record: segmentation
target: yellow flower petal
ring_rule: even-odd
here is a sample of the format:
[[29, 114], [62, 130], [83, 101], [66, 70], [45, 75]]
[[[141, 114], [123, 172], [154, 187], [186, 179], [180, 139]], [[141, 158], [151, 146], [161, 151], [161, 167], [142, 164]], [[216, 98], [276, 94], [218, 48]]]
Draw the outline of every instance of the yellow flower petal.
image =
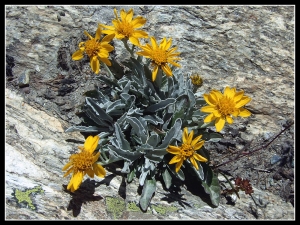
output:
[[115, 37], [115, 33], [113, 32], [109, 34], [108, 34], [104, 37], [103, 38], [101, 42], [109, 42]]
[[201, 107], [200, 111], [203, 112], [207, 113], [211, 113], [215, 111], [216, 109], [214, 108], [217, 108], [213, 105], [208, 105], [210, 106], [205, 106]]
[[[168, 61], [168, 63], [172, 64], [172, 65], [180, 68], [181, 66], [181, 65], [173, 61]], [[179, 60], [179, 59], [178, 58], [178, 60]]]
[[98, 163], [94, 163], [93, 166], [94, 173], [98, 176], [98, 177], [103, 178], [105, 177], [106, 173], [105, 169], [99, 164]]
[[[99, 25], [102, 27], [107, 29], [109, 30], [105, 30], [105, 32], [111, 31], [115, 32], [113, 31], [115, 30], [114, 26], [110, 26], [102, 24]], [[102, 33], [104, 33], [104, 31], [103, 29]], [[105, 33], [105, 34], [106, 34], [107, 33]]]
[[197, 170], [199, 169], [198, 164], [195, 160], [193, 156], [192, 155], [189, 159], [190, 161]]
[[109, 53], [106, 51], [102, 51], [98, 52], [98, 57], [101, 58], [108, 58], [109, 57]]
[[251, 114], [252, 113], [248, 110], [244, 108], [240, 108], [240, 111], [239, 116], [244, 117], [249, 117]]
[[147, 58], [150, 58], [151, 56], [152, 55], [148, 52], [146, 51], [142, 51], [140, 52], [136, 52], [137, 55], [143, 56]]
[[78, 172], [74, 174], [73, 175], [67, 187], [68, 190], [72, 189], [70, 190], [73, 192], [78, 189], [81, 183], [82, 183], [83, 177], [83, 172]]
[[91, 163], [95, 163], [98, 159], [100, 156], [100, 152], [99, 152], [95, 154], [93, 158], [93, 162]]
[[111, 66], [111, 64], [110, 60], [109, 60], [106, 58], [101, 58], [99, 59], [103, 62], [108, 66]]
[[129, 37], [129, 40], [133, 45], [140, 46], [140, 42], [139, 42], [138, 38], [137, 38], [133, 36]]
[[175, 171], [178, 172], [180, 169], [183, 163], [183, 159], [182, 159], [178, 162], [177, 162]]
[[153, 71], [152, 74], [152, 80], [153, 82], [157, 79], [156, 78], [158, 71], [158, 66], [155, 66]]
[[156, 50], [158, 47], [156, 41], [157, 40], [153, 37], [150, 38], [150, 39], [152, 46], [153, 50]]
[[166, 75], [170, 77], [171, 75], [172, 77], [172, 72], [170, 68], [167, 64], [165, 64], [161, 66], [162, 70], [164, 71]]
[[182, 159], [183, 158], [179, 155], [175, 155], [170, 161], [169, 164], [173, 164], [181, 161]]
[[175, 154], [176, 155], [180, 153], [181, 151], [181, 150], [179, 147], [175, 146], [169, 145], [167, 149], [165, 150], [168, 152], [172, 154]]
[[195, 154], [193, 155], [195, 159], [201, 162], [207, 162], [208, 160], [204, 157], [197, 153], [193, 153]]
[[144, 18], [140, 16], [139, 16], [135, 18], [131, 21], [131, 25], [134, 27], [132, 28], [139, 28], [145, 24], [147, 20]]
[[72, 172], [73, 172], [73, 168], [71, 166], [71, 168], [67, 170], [63, 177], [69, 176], [68, 175]]
[[204, 123], [208, 123], [211, 122], [216, 119], [216, 118], [212, 112], [210, 115], [209, 113], [209, 115], [205, 117], [204, 122]]
[[98, 25], [98, 27], [96, 31], [95, 38], [96, 40], [100, 40], [102, 32], [101, 26]]
[[[170, 48], [172, 43], [172, 39], [171, 38], [166, 42], [165, 47], [166, 50]], [[170, 53], [178, 48], [176, 47], [175, 46], [173, 51], [172, 48], [169, 53]]]
[[251, 98], [247, 96], [243, 96], [240, 101], [236, 102], [236, 103], [235, 107], [238, 108], [239, 108], [245, 105], [251, 101]]
[[81, 60], [83, 57], [83, 51], [81, 51], [80, 49], [78, 50], [74, 53], [73, 52], [72, 59], [75, 60]]
[[183, 130], [182, 138], [182, 142], [185, 143], [187, 142], [188, 138], [188, 129], [186, 126]]
[[232, 117], [227, 115], [226, 117], [226, 121], [230, 124], [234, 123], [233, 122], [233, 121]]
[[188, 144], [190, 145], [192, 141], [194, 133], [194, 130], [192, 130], [189, 134], [187, 139], [186, 142], [183, 143]]
[[223, 97], [223, 95], [220, 91], [216, 90], [212, 90], [211, 92], [211, 96], [214, 100], [215, 99], [216, 102]]
[[194, 145], [193, 146], [195, 151], [200, 149], [204, 144], [205, 141], [203, 140], [199, 142]]
[[85, 141], [84, 145], [84, 149], [90, 153], [93, 153], [96, 148], [97, 148], [100, 137], [97, 135], [95, 136], [88, 136], [88, 137]]
[[225, 119], [222, 117], [220, 117], [216, 119], [215, 123], [216, 131], [219, 132], [222, 130], [225, 124]]
[[100, 44], [100, 46], [104, 49], [101, 49], [101, 51], [105, 51], [110, 52], [114, 50], [114, 47], [109, 44], [105, 42]]
[[84, 34], [90, 38], [88, 39], [93, 39], [93, 37], [86, 31], [84, 31]]
[[126, 17], [125, 18], [125, 22], [126, 20], [129, 24], [130, 23], [132, 22], [133, 14], [134, 13], [133, 9], [130, 9], [127, 13]]
[[212, 112], [215, 117], [221, 117], [222, 115], [219, 110], [215, 110]]
[[240, 91], [235, 93], [234, 100], [234, 102], [239, 102], [237, 101], [241, 100], [242, 96], [243, 98], [244, 92], [243, 90]]
[[95, 74], [98, 74], [99, 73], [100, 65], [99, 61], [97, 57], [98, 56], [95, 56], [90, 59], [90, 64], [91, 68]]
[[126, 18], [127, 14], [125, 10], [123, 9], [121, 9], [120, 14], [121, 19], [122, 21], [126, 21]]
[[137, 38], [148, 38], [148, 35], [145, 31], [137, 30], [133, 32], [132, 36], [136, 37]]
[[217, 103], [217, 99], [213, 98], [214, 97], [210, 94], [203, 94], [203, 97], [204, 99], [207, 103], [208, 104], [211, 106], [215, 107], [216, 103]]
[[224, 92], [224, 96], [227, 96], [229, 98], [234, 98], [235, 93], [235, 89], [233, 87], [231, 90], [231, 88], [227, 86], [226, 88], [225, 86]]
[[[105, 34], [110, 35], [114, 35], [115, 38], [116, 32], [115, 30], [103, 30], [102, 33]], [[107, 27], [108, 27], [108, 26], [107, 25]]]
[[72, 164], [73, 163], [69, 162], [62, 168], [62, 171], [64, 171], [68, 169]]
[[86, 171], [86, 173], [87, 173], [89, 177], [94, 178], [94, 171], [90, 168], [89, 167]]
[[193, 146], [201, 139], [202, 135], [197, 136], [194, 140], [193, 138], [193, 141], [191, 143], [192, 147]]

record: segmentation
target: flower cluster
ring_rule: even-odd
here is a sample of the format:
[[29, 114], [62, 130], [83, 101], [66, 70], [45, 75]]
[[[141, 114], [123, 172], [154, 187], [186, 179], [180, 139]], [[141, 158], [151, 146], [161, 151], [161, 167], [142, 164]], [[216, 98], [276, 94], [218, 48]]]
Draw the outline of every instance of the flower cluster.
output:
[[[209, 166], [209, 152], [205, 148], [205, 142], [218, 141], [223, 137], [220, 132], [224, 127], [226, 122], [231, 125], [234, 121], [233, 117], [247, 117], [252, 114], [243, 107], [252, 100], [245, 95], [243, 90], [237, 91], [236, 88], [225, 87], [224, 94], [215, 89], [199, 98], [195, 94], [203, 83], [202, 77], [195, 73], [189, 76], [182, 73], [181, 69], [178, 47], [172, 45], [172, 38], [163, 37], [159, 43], [155, 37], [140, 29], [146, 23], [146, 19], [141, 16], [134, 17], [133, 8], [126, 12], [123, 8], [119, 16], [117, 10], [113, 9], [115, 17], [112, 21], [112, 26], [99, 23], [94, 39], [88, 32], [84, 31], [89, 40], [79, 43], [79, 49], [72, 56], [72, 60], [79, 60], [87, 55], [90, 60], [90, 67], [95, 74], [99, 74], [101, 62], [109, 76], [95, 76], [101, 82], [107, 84], [108, 89], [104, 90], [99, 87], [85, 93], [85, 102], [82, 108], [82, 125], [69, 127], [66, 132], [78, 131], [96, 135], [89, 135], [79, 153], [71, 155], [70, 160], [63, 169], [66, 176], [72, 173], [72, 177], [67, 188], [73, 192], [79, 188], [85, 174], [93, 178], [95, 175], [102, 178], [106, 175], [105, 166], [116, 161], [124, 161], [121, 172], [127, 177], [127, 182], [131, 182], [135, 178], [139, 179], [139, 184], [144, 189], [139, 202], [142, 210], [146, 211], [156, 187], [157, 180], [162, 180], [169, 191], [176, 180], [185, 181], [185, 176], [189, 176], [191, 171], [196, 178], [195, 185], [201, 185], [209, 196], [212, 205], [218, 206], [220, 195], [220, 186], [218, 182], [217, 175]], [[110, 43], [114, 39], [122, 41], [130, 56], [122, 61], [118, 61], [109, 55], [111, 51], [116, 50]], [[216, 132], [208, 131], [207, 127], [211, 126], [214, 120]], [[146, 43], [141, 45], [141, 39]]]

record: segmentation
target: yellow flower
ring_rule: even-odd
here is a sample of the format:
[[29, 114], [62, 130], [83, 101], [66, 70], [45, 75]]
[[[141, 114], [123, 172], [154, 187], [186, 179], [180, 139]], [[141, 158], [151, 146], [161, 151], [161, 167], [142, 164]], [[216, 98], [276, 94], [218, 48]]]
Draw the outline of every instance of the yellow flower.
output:
[[205, 100], [208, 104], [208, 106], [205, 106], [200, 109], [201, 111], [206, 113], [210, 113], [204, 120], [205, 124], [215, 120], [216, 131], [219, 132], [223, 129], [226, 121], [230, 124], [232, 124], [233, 120], [232, 116], [249, 117], [251, 114], [251, 112], [244, 108], [241, 108], [251, 101], [250, 97], [244, 95], [244, 91], [242, 90], [237, 93], [236, 88], [225, 87], [223, 95], [220, 91], [214, 90], [211, 91], [210, 94], [204, 94], [203, 96]]
[[99, 136], [89, 136], [86, 140], [83, 146], [78, 147], [81, 151], [76, 154], [72, 154], [70, 157], [70, 161], [63, 167], [63, 171], [67, 170], [63, 177], [65, 177], [71, 173], [73, 173], [70, 181], [67, 187], [67, 189], [73, 192], [78, 189], [82, 181], [85, 174], [87, 174], [93, 179], [95, 174], [99, 177], [104, 178], [106, 172], [102, 166], [96, 162], [100, 156], [100, 152], [93, 154], [98, 145]]
[[100, 70], [100, 64], [99, 59], [104, 63], [109, 66], [111, 66], [111, 62], [108, 60], [109, 54], [109, 52], [113, 51], [114, 49], [115, 48], [108, 43], [114, 38], [114, 34], [110, 35], [106, 35], [100, 42], [101, 35], [102, 33], [100, 25], [98, 26], [95, 37], [94, 39], [87, 31], [84, 31], [84, 34], [88, 36], [89, 40], [79, 43], [79, 50], [78, 50], [72, 55], [72, 59], [75, 60], [80, 60], [84, 57], [83, 53], [85, 53], [89, 56], [90, 60], [90, 66], [94, 73], [98, 74]]
[[202, 86], [203, 81], [201, 77], [199, 76], [201, 75], [199, 75], [195, 73], [196, 74], [192, 74], [190, 77], [191, 80], [194, 85], [198, 86]]
[[148, 34], [144, 31], [140, 30], [136, 30], [136, 29], [141, 27], [142, 26], [146, 23], [146, 19], [141, 16], [137, 16], [137, 17], [133, 19], [133, 13], [134, 13], [133, 9], [131, 9], [127, 12], [123, 9], [121, 10], [120, 15], [121, 19], [119, 19], [116, 8], [115, 10], [114, 8], [114, 12], [116, 19], [112, 20], [113, 26], [108, 26], [103, 24], [99, 24], [103, 27], [109, 30], [103, 30], [102, 32], [109, 35], [111, 34], [115, 34], [115, 38], [119, 39], [123, 39], [127, 38], [134, 45], [140, 46], [139, 38], [148, 38]]
[[136, 52], [137, 55], [143, 56], [152, 60], [152, 64], [154, 67], [152, 74], [152, 81], [155, 81], [158, 71], [158, 69], [162, 69], [168, 77], [173, 75], [171, 70], [168, 64], [169, 63], [177, 67], [181, 67], [178, 63], [174, 62], [181, 59], [177, 57], [180, 53], [174, 51], [178, 49], [176, 47], [169, 49], [172, 43], [172, 39], [170, 38], [167, 42], [166, 38], [163, 38], [159, 46], [158, 46], [155, 38], [151, 36], [150, 41], [151, 39], [152, 47], [149, 43], [143, 46], [139, 46], [144, 50], [140, 52]]
[[186, 126], [183, 131], [183, 134], [182, 139], [183, 143], [180, 147], [169, 145], [167, 149], [168, 152], [175, 155], [168, 164], [172, 164], [176, 163], [176, 172], [178, 172], [183, 164], [184, 160], [189, 159], [193, 165], [198, 171], [198, 165], [196, 161], [194, 160], [197, 160], [201, 162], [207, 162], [208, 160], [196, 152], [198, 150], [203, 146], [204, 142], [204, 140], [198, 141], [201, 139], [202, 135], [197, 136], [194, 140], [193, 137], [194, 133], [193, 129], [188, 135], [188, 130]]

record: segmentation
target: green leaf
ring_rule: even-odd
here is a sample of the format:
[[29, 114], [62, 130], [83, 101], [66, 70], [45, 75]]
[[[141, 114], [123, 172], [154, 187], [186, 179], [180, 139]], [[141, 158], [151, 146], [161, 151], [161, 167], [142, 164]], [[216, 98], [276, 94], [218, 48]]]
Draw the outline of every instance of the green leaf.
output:
[[[155, 81], [153, 82], [155, 86], [159, 89], [161, 88], [163, 73], [162, 68], [161, 70], [159, 67]], [[152, 78], [151, 79], [152, 81]]]
[[181, 128], [182, 122], [180, 118], [178, 118], [175, 122], [171, 129], [167, 132], [165, 137], [162, 142], [162, 144], [157, 148], [167, 148], [169, 144], [179, 136], [182, 132]]
[[124, 136], [118, 123], [115, 123], [114, 125], [115, 129], [115, 133], [116, 137], [115, 139], [112, 139], [113, 142], [116, 138], [117, 139], [118, 142], [117, 142], [116, 146], [129, 151], [133, 151], [132, 150], [130, 146], [130, 143], [128, 142]]
[[214, 206], [218, 206], [220, 201], [220, 194], [221, 190], [218, 178], [217, 176], [207, 164], [203, 164], [203, 166], [205, 174], [205, 179], [201, 184], [203, 187], [206, 193], [209, 194], [211, 202]]
[[146, 143], [148, 135], [147, 132], [146, 128], [144, 126], [140, 120], [135, 117], [128, 117], [127, 116], [126, 121], [129, 122], [132, 127], [136, 135], [141, 138], [142, 142], [142, 143]]
[[110, 60], [112, 65], [109, 68], [116, 78], [118, 79], [122, 78], [123, 74], [124, 74], [124, 70], [119, 64], [112, 56]]
[[109, 116], [100, 106], [96, 101], [91, 98], [87, 97], [86, 98], [86, 103], [93, 111], [93, 112], [103, 120], [105, 120], [109, 122], [109, 123], [113, 123], [113, 121], [112, 117]]
[[109, 128], [102, 128], [94, 126], [72, 126], [68, 128], [64, 131], [67, 132], [72, 132], [76, 131], [83, 132], [96, 132], [109, 131]]
[[172, 178], [170, 174], [167, 169], [165, 169], [162, 174], [163, 179], [166, 187], [168, 190], [171, 186], [172, 182]]
[[152, 179], [150, 180], [146, 180], [146, 182], [144, 184], [141, 196], [139, 202], [139, 204], [141, 208], [144, 212], [146, 212], [149, 205], [152, 197], [156, 190], [156, 180]]
[[127, 181], [128, 183], [132, 182], [132, 181], [136, 175], [136, 169], [134, 168], [127, 176]]
[[202, 166], [200, 162], [196, 160], [195, 160], [198, 165], [198, 170], [196, 169], [190, 161], [191, 160], [186, 160], [185, 162], [192, 168], [197, 176], [200, 180], [204, 180], [204, 174]]
[[173, 98], [168, 98], [164, 100], [163, 100], [156, 104], [154, 104], [145, 109], [144, 113], [145, 112], [157, 112], [157, 111], [165, 109], [165, 108], [171, 104], [173, 104], [176, 100]]
[[133, 162], [134, 161], [142, 155], [142, 153], [140, 152], [135, 151], [133, 152], [120, 148], [117, 148], [111, 145], [109, 146], [108, 147], [110, 151], [110, 154], [115, 156], [117, 158], [129, 161], [129, 162]]
[[216, 142], [220, 141], [223, 137], [223, 135], [221, 134], [216, 132], [212, 133], [207, 132], [203, 132], [203, 134], [202, 139], [208, 142]]
[[177, 178], [182, 181], [186, 180], [185, 179], [185, 176], [182, 170], [180, 168], [179, 171], [177, 172], [171, 168], [170, 167], [168, 163], [166, 162], [165, 162], [169, 171]]

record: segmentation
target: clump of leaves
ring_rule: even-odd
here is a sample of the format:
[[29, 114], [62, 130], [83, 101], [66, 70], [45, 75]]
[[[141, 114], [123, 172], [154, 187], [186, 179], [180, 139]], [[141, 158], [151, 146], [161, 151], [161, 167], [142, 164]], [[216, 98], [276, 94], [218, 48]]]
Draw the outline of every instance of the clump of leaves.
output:
[[[115, 60], [110, 71], [114, 76], [110, 78], [103, 76], [97, 76], [97, 79], [108, 85], [107, 89], [96, 88], [85, 93], [86, 97], [85, 103], [82, 107], [83, 119], [82, 126], [73, 126], [67, 129], [66, 132], [78, 131], [89, 133], [95, 132], [100, 134], [100, 140], [101, 164], [106, 165], [120, 160], [124, 162], [121, 172], [127, 176], [127, 181], [131, 182], [135, 177], [139, 179], [139, 184], [144, 187], [140, 200], [140, 205], [143, 210], [147, 209], [151, 198], [156, 188], [157, 175], [161, 176], [166, 188], [170, 188], [173, 180], [178, 179], [184, 182], [185, 176], [182, 170], [176, 173], [173, 166], [169, 165], [165, 156], [170, 154], [165, 150], [170, 144], [174, 145], [181, 141], [183, 128], [187, 127], [195, 131], [195, 134], [202, 134], [204, 141], [216, 141], [223, 137], [218, 133], [213, 133], [206, 130], [209, 124], [203, 123], [203, 115], [197, 107], [205, 103], [203, 99], [195, 97], [194, 86], [189, 78], [177, 70], [172, 77], [163, 76], [159, 73], [155, 82], [151, 81], [151, 72], [147, 64], [142, 62], [142, 57], [138, 56], [137, 59], [132, 58], [121, 63], [128, 68], [120, 79], [115, 71], [121, 71], [121, 66]], [[211, 197], [212, 204], [217, 206], [219, 202], [219, 185], [214, 173], [205, 163], [199, 163], [200, 167], [197, 171], [189, 162], [186, 166], [192, 167], [200, 183]], [[201, 150], [202, 155], [209, 158], [209, 154], [203, 146]]]

